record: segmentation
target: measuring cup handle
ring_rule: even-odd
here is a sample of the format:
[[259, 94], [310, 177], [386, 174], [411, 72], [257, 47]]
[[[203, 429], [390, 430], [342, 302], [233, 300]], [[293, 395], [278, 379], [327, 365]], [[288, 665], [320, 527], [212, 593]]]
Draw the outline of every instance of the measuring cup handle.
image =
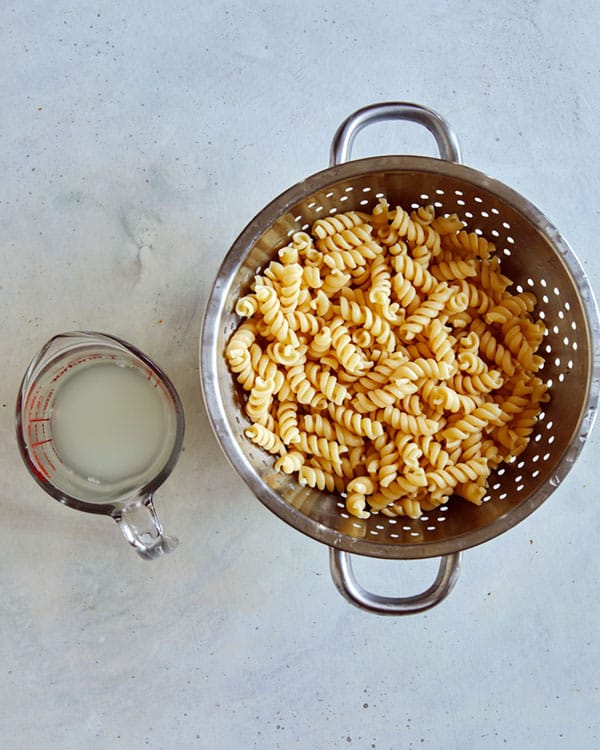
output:
[[431, 586], [422, 593], [406, 597], [391, 597], [374, 594], [363, 588], [357, 581], [353, 572], [350, 554], [341, 550], [330, 548], [330, 569], [333, 582], [340, 593], [351, 603], [358, 607], [371, 613], [383, 615], [403, 615], [420, 613], [438, 604], [450, 593], [459, 577], [461, 557], [461, 552], [452, 553], [441, 558], [437, 575]]
[[119, 526], [125, 538], [135, 549], [142, 558], [149, 560], [173, 551], [178, 544], [177, 538], [164, 535], [163, 528], [154, 506], [151, 493], [143, 503], [130, 505], [115, 513], [113, 517]]
[[330, 163], [336, 165], [350, 160], [351, 149], [356, 135], [367, 125], [382, 121], [395, 120], [411, 121], [424, 126], [432, 133], [436, 141], [440, 155], [445, 160], [455, 162], [461, 162], [461, 154], [458, 139], [448, 123], [437, 112], [421, 105], [405, 102], [387, 102], [369, 105], [357, 110], [344, 120], [336, 132], [332, 141]]

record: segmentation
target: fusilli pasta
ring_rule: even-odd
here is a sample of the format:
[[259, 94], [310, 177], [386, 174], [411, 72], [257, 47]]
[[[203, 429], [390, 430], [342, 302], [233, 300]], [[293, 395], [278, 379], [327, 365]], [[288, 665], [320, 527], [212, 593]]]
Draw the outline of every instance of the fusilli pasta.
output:
[[511, 461], [527, 447], [543, 403], [550, 398], [547, 386], [539, 375], [545, 360], [537, 353], [546, 330], [543, 322], [532, 317], [537, 300], [532, 292], [510, 293], [511, 280], [502, 273], [494, 243], [468, 227], [456, 214], [436, 216], [434, 206], [419, 206], [409, 212], [380, 198], [370, 213], [355, 210], [315, 220], [310, 232], [296, 232], [235, 304], [235, 311], [242, 320], [226, 344], [225, 359], [245, 394], [244, 408], [251, 424], [244, 429], [246, 437], [275, 456], [275, 469], [297, 477], [300, 485], [342, 495], [349, 515], [367, 519], [371, 513], [415, 518], [457, 495], [474, 504], [484, 502], [489, 474], [504, 461]]

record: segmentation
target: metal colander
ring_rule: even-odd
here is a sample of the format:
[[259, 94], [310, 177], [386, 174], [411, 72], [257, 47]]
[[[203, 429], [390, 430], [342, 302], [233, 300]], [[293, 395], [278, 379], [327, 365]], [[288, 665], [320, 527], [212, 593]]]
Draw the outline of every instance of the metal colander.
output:
[[[201, 341], [201, 372], [204, 397], [213, 429], [228, 459], [254, 493], [275, 514], [301, 532], [329, 546], [331, 570], [335, 584], [350, 601], [373, 612], [395, 614], [420, 611], [435, 604], [448, 594], [457, 579], [461, 552], [503, 533], [533, 512], [565, 478], [583, 446], [594, 420], [599, 390], [598, 311], [586, 275], [566, 241], [542, 213], [518, 193], [486, 175], [459, 163], [460, 154], [456, 138], [444, 120], [429, 109], [407, 103], [387, 103], [368, 106], [351, 115], [339, 128], [332, 143], [332, 165], [287, 190], [263, 209], [244, 229], [225, 257], [214, 283], [205, 312]], [[489, 491], [481, 507], [456, 498], [416, 520], [375, 514], [363, 521], [347, 514], [343, 497], [300, 486], [293, 478], [274, 470], [273, 459], [243, 436], [247, 423], [241, 404], [242, 396], [223, 356], [227, 340], [240, 322], [233, 309], [237, 298], [247, 292], [255, 274], [265, 267], [296, 230], [308, 230], [316, 219], [351, 210], [370, 210], [381, 195], [405, 208], [432, 203], [438, 214], [456, 213], [468, 223], [468, 228], [493, 240], [501, 257], [503, 271], [514, 281], [513, 289], [533, 291], [539, 300], [536, 314], [545, 321], [548, 330], [540, 350], [546, 360], [540, 375], [551, 387], [552, 400], [545, 404], [527, 450], [511, 464], [503, 465], [490, 478]], [[349, 553], [395, 559], [442, 557], [437, 578], [427, 591], [410, 597], [382, 597], [364, 590], [354, 579]], [[415, 120], [429, 129], [436, 139], [442, 157], [386, 156], [347, 161], [355, 134], [366, 124], [387, 119]]]

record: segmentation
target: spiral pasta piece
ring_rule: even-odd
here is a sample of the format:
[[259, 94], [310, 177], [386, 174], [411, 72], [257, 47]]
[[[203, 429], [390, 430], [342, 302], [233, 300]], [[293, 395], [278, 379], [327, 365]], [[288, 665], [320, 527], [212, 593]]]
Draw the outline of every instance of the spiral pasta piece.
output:
[[420, 290], [422, 293], [427, 294], [434, 290], [438, 285], [441, 279], [439, 279], [425, 267], [415, 261], [411, 256], [406, 253], [401, 253], [394, 256], [391, 261], [391, 265], [397, 276], [399, 276], [411, 282], [415, 288]]
[[281, 306], [278, 295], [274, 288], [264, 285], [260, 285], [256, 291], [256, 298], [265, 323], [278, 341], [294, 345], [298, 344], [297, 338], [291, 329], [289, 323], [281, 309]]
[[234, 362], [249, 350], [250, 346], [254, 343], [257, 333], [257, 327], [255, 321], [245, 321], [238, 327], [231, 337], [225, 349], [225, 355], [229, 362]]
[[441, 261], [431, 266], [430, 271], [431, 275], [439, 281], [453, 281], [477, 276], [477, 264], [475, 259], [464, 260], [463, 258], [454, 260]]
[[341, 250], [337, 249], [328, 251], [324, 256], [324, 262], [329, 268], [344, 271], [349, 269], [354, 270], [367, 264], [367, 257], [357, 248], [351, 248], [347, 250]]
[[266, 349], [266, 354], [277, 364], [285, 366], [291, 366], [297, 364], [301, 364], [305, 359], [306, 347], [295, 347], [291, 344], [284, 344], [279, 341], [274, 341], [269, 344]]
[[344, 385], [339, 383], [337, 379], [332, 373], [322, 369], [320, 365], [314, 362], [307, 362], [305, 366], [306, 374], [308, 379], [320, 392], [324, 394], [329, 401], [338, 405], [343, 403], [344, 400], [350, 397], [348, 390]]
[[346, 286], [352, 277], [340, 269], [335, 268], [323, 278], [323, 282], [321, 288], [324, 294], [326, 294], [329, 298], [335, 296], [340, 290]]
[[425, 206], [420, 206], [415, 210], [411, 214], [411, 219], [423, 225], [431, 225], [435, 218], [435, 207], [430, 204]]
[[258, 306], [258, 300], [254, 294], [243, 295], [236, 303], [235, 308], [236, 314], [242, 317], [250, 318], [257, 312]]
[[[412, 497], [406, 497], [393, 501], [391, 504], [381, 509], [382, 514], [391, 517], [406, 516], [412, 519], [419, 519], [424, 508], [422, 498]], [[436, 504], [441, 504], [445, 500], [439, 500]]]
[[291, 400], [280, 401], [277, 407], [277, 417], [279, 428], [279, 434], [284, 444], [288, 446], [300, 442], [300, 433], [298, 423], [298, 402]]
[[422, 468], [418, 470], [399, 475], [387, 486], [383, 487], [379, 485], [378, 491], [374, 493], [370, 496], [369, 501], [370, 505], [373, 510], [380, 510], [391, 503], [407, 496], [415, 495], [420, 489], [427, 486], [427, 475]]
[[302, 273], [302, 282], [306, 288], [313, 289], [318, 289], [322, 286], [321, 269], [317, 266], [304, 266]]
[[515, 295], [507, 296], [489, 310], [484, 317], [485, 322], [489, 324], [496, 323], [503, 324], [532, 311], [537, 301], [535, 295], [530, 292], [525, 292]]
[[448, 452], [444, 447], [443, 443], [438, 440], [431, 435], [415, 436], [416, 442], [430, 466], [436, 469], [442, 469], [450, 463], [450, 457]]
[[324, 263], [331, 268], [350, 269], [354, 270], [365, 265], [382, 253], [382, 247], [371, 238], [371, 228], [364, 225], [350, 230], [346, 230], [317, 241], [317, 247], [323, 254]]
[[496, 339], [493, 332], [485, 328], [485, 323], [480, 320], [473, 322], [472, 329], [478, 334], [480, 341], [480, 352], [487, 361], [498, 366], [506, 374], [510, 376], [515, 373], [516, 368], [511, 351]]
[[449, 246], [465, 253], [465, 257], [469, 258], [476, 257], [486, 260], [495, 252], [495, 247], [494, 243], [479, 235], [475, 232], [468, 232], [462, 229], [460, 232], [448, 234], [447, 238]]
[[293, 264], [298, 262], [300, 257], [299, 248], [293, 241], [291, 243], [285, 246], [279, 250], [277, 254], [281, 262], [284, 266]]
[[364, 224], [368, 217], [358, 212], [352, 211], [345, 213], [334, 215], [324, 219], [319, 219], [315, 221], [312, 227], [312, 232], [318, 240], [335, 234], [344, 230]]
[[270, 453], [281, 453], [283, 450], [283, 445], [278, 435], [272, 430], [259, 423], [254, 423], [245, 429], [244, 433], [251, 441]]
[[380, 457], [379, 465], [377, 475], [378, 482], [380, 487], [388, 487], [397, 477], [400, 471], [400, 456], [396, 446], [393, 442], [388, 442], [378, 446]]
[[486, 493], [485, 485], [472, 481], [467, 481], [463, 482], [459, 482], [456, 486], [456, 493], [464, 499], [476, 505], [480, 505]]
[[312, 406], [317, 409], [321, 408], [326, 402], [325, 397], [316, 390], [307, 377], [305, 366], [300, 363], [289, 368], [287, 372], [287, 381], [291, 390], [296, 396], [299, 403]]
[[255, 422], [261, 422], [261, 420], [265, 420], [269, 410], [273, 395], [274, 385], [273, 380], [266, 380], [258, 376], [255, 380], [254, 384], [250, 392], [246, 406], [246, 412], [249, 418]]
[[464, 224], [456, 214], [436, 216], [430, 225], [442, 236], [447, 235], [455, 235], [463, 229]]
[[456, 360], [458, 369], [468, 375], [480, 375], [488, 369], [487, 365], [483, 359], [478, 355], [480, 342], [478, 335], [473, 330], [458, 339], [458, 352], [456, 356]]
[[361, 223], [326, 236], [327, 237], [317, 239], [316, 246], [324, 252], [339, 250], [350, 250], [357, 248], [368, 247], [367, 256], [371, 258], [381, 252], [380, 246], [373, 242], [371, 237], [373, 229], [368, 223]]
[[445, 304], [452, 295], [454, 291], [444, 282], [440, 282], [433, 290], [425, 302], [412, 314], [407, 319], [400, 327], [400, 334], [404, 341], [410, 341], [426, 327], [432, 319], [439, 315]]
[[379, 421], [362, 415], [358, 412], [348, 407], [342, 406], [329, 405], [329, 411], [332, 418], [357, 435], [373, 440], [383, 434], [383, 426]]
[[483, 476], [487, 473], [487, 461], [483, 458], [479, 457], [462, 462], [429, 472], [426, 475], [427, 486], [432, 489], [439, 488], [451, 488], [456, 486], [457, 484], [469, 481], [475, 481], [478, 477]]
[[456, 359], [456, 354], [455, 350], [456, 344], [456, 340], [450, 336], [449, 329], [438, 318], [434, 318], [423, 330], [424, 335], [429, 343], [432, 352], [436, 360], [445, 362], [452, 367]]
[[417, 387], [407, 379], [398, 379], [387, 384], [381, 388], [374, 388], [366, 392], [361, 392], [357, 393], [353, 401], [353, 406], [356, 411], [362, 413], [370, 412], [376, 409], [391, 406], [404, 397], [413, 393], [417, 390]]
[[396, 273], [392, 281], [392, 286], [395, 298], [404, 309], [411, 312], [420, 304], [421, 300], [416, 288], [412, 282], [400, 273]]
[[482, 288], [473, 283], [463, 279], [453, 282], [453, 286], [462, 292], [467, 295], [467, 309], [472, 311], [473, 314], [478, 317], [485, 313], [495, 305], [495, 303], [491, 296]]
[[376, 309], [381, 309], [385, 310], [389, 305], [392, 285], [391, 282], [391, 274], [390, 269], [384, 256], [380, 254], [371, 265], [370, 271], [371, 281], [371, 286], [368, 296], [369, 301], [375, 305]]
[[501, 419], [502, 410], [497, 404], [491, 403], [487, 403], [484, 405], [476, 407], [473, 411], [446, 427], [441, 433], [442, 438], [446, 441], [448, 448], [451, 449], [475, 433], [482, 432], [492, 426], [503, 426], [504, 422]]
[[413, 360], [401, 363], [395, 368], [391, 374], [391, 379], [396, 380], [406, 379], [409, 380], [417, 380], [423, 378], [432, 378], [438, 380], [447, 380], [451, 375], [453, 370], [452, 365], [445, 361], [440, 359], [419, 357]]
[[366, 508], [367, 504], [367, 500], [364, 494], [355, 491], [351, 491], [347, 493], [346, 504], [346, 508], [351, 515], [361, 519], [366, 519], [370, 517], [371, 513]]
[[[262, 378], [267, 382], [272, 384], [272, 389], [273, 395], [278, 394], [283, 386], [285, 377], [275, 361], [265, 352], [257, 344], [253, 344], [249, 349], [251, 373], [240, 372], [239, 379], [245, 389], [250, 390], [254, 385], [257, 378]], [[242, 381], [242, 374], [248, 374], [247, 380]]]
[[297, 333], [304, 334], [308, 333], [314, 336], [320, 330], [320, 323], [318, 318], [313, 314], [298, 310], [296, 310], [287, 316], [287, 320], [295, 340], [296, 341], [292, 343], [297, 346], [299, 342], [297, 337]]
[[496, 390], [501, 387], [504, 381], [500, 371], [495, 369], [489, 370], [489, 369], [480, 374], [472, 375], [457, 373], [451, 379], [449, 385], [459, 393], [471, 395], [486, 394]]
[[280, 471], [287, 474], [294, 474], [300, 471], [305, 461], [305, 456], [301, 451], [293, 450], [283, 454], [276, 460], [274, 465], [276, 470]]
[[392, 230], [397, 230], [400, 236], [405, 238], [410, 242], [417, 246], [424, 246], [437, 255], [440, 251], [440, 236], [432, 227], [413, 220], [407, 212], [399, 205], [394, 212], [390, 226]]
[[424, 402], [419, 393], [415, 393], [406, 396], [399, 400], [398, 405], [399, 409], [415, 416], [420, 416], [423, 412], [424, 406]]
[[324, 326], [323, 328], [315, 333], [308, 347], [307, 356], [316, 359], [314, 360], [319, 360], [329, 352], [331, 344], [331, 331], [328, 326]]
[[355, 385], [355, 390], [360, 391], [367, 392], [375, 388], [380, 388], [384, 386], [394, 379], [399, 379], [393, 376], [393, 374], [399, 366], [409, 361], [409, 356], [403, 351], [399, 350], [384, 357], [365, 375], [358, 379]]
[[395, 338], [390, 323], [365, 303], [364, 304], [351, 300], [342, 295], [339, 300], [339, 314], [344, 321], [361, 327], [370, 334], [377, 343], [388, 349], [393, 349], [395, 345]]
[[479, 266], [479, 280], [482, 287], [493, 300], [498, 303], [505, 297], [507, 289], [512, 283], [510, 279], [501, 273], [498, 258], [493, 258], [488, 261], [482, 262]]
[[325, 416], [321, 414], [307, 414], [303, 416], [302, 425], [303, 429], [308, 432], [313, 432], [319, 436], [324, 437], [330, 441], [336, 441], [350, 448], [364, 445], [364, 438], [356, 434], [344, 426], [337, 422], [333, 422]]
[[322, 437], [302, 431], [299, 436], [297, 447], [305, 453], [324, 458], [336, 463], [340, 463], [341, 459], [341, 454], [348, 451], [348, 447], [341, 445], [335, 441], [330, 441]]
[[228, 363], [231, 371], [237, 375], [237, 379], [244, 389], [248, 391], [251, 390], [255, 377], [255, 370], [253, 364], [252, 357], [249, 349], [244, 349], [234, 357], [230, 358]]
[[326, 471], [319, 467], [303, 464], [298, 471], [298, 481], [301, 486], [307, 486], [321, 490], [326, 490], [332, 492], [339, 489], [341, 485], [338, 482], [334, 474]]
[[504, 339], [504, 343], [507, 348], [516, 359], [523, 369], [533, 372], [535, 372], [543, 365], [544, 361], [542, 357], [534, 354], [533, 349], [525, 337], [518, 322], [514, 323], [510, 322], [503, 327]]
[[440, 424], [438, 421], [420, 415], [416, 416], [403, 411], [392, 405], [389, 405], [378, 411], [378, 415], [381, 421], [404, 433], [415, 435], [434, 435], [440, 430]]
[[365, 373], [371, 364], [352, 341], [349, 332], [342, 319], [336, 319], [330, 324], [331, 336], [331, 345], [337, 356], [342, 367], [348, 372], [359, 376]]
[[432, 379], [428, 379], [423, 385], [421, 391], [423, 400], [431, 406], [453, 414], [461, 412], [466, 413], [472, 412], [481, 403], [475, 398], [456, 391], [444, 383], [439, 383]]
[[281, 312], [286, 315], [294, 311], [298, 304], [303, 276], [303, 271], [302, 266], [298, 263], [291, 263], [284, 266], [280, 277], [281, 287], [279, 296]]
[[310, 234], [303, 231], [299, 231], [294, 233], [293, 232], [291, 245], [296, 251], [299, 257], [306, 254], [307, 250], [314, 248], [314, 241]]

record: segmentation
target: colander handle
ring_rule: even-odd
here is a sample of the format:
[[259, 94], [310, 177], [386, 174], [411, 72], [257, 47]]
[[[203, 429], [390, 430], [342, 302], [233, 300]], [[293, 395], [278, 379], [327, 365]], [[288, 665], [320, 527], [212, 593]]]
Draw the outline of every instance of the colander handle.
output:
[[420, 613], [440, 603], [452, 590], [458, 578], [460, 570], [461, 552], [454, 553], [441, 557], [437, 575], [431, 586], [420, 594], [404, 597], [393, 597], [377, 595], [366, 590], [358, 583], [354, 575], [350, 553], [330, 547], [330, 569], [333, 581], [339, 592], [352, 604], [371, 613], [383, 615], [404, 615]]
[[356, 135], [367, 125], [382, 121], [395, 120], [411, 121], [424, 126], [432, 133], [437, 143], [441, 158], [448, 161], [461, 162], [461, 155], [459, 143], [455, 134], [447, 122], [436, 112], [421, 105], [405, 102], [387, 102], [368, 105], [354, 112], [344, 120], [336, 132], [332, 141], [330, 163], [336, 165], [350, 160], [351, 150]]

